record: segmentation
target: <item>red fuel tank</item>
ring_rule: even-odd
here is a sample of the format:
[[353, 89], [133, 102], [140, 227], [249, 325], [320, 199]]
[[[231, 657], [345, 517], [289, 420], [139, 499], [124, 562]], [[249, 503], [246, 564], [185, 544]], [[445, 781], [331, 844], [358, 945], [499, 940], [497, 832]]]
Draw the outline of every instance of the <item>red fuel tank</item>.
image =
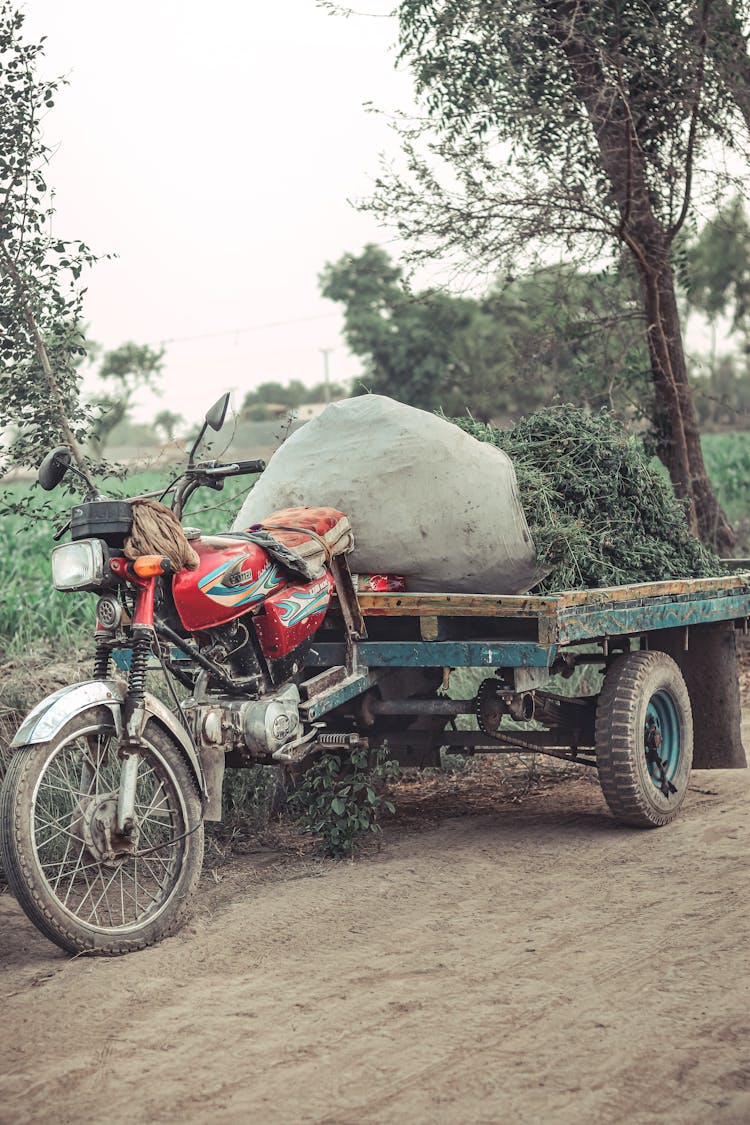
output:
[[262, 548], [250, 542], [217, 536], [210, 536], [191, 542], [201, 561], [194, 571], [183, 570], [173, 577], [173, 594], [176, 608], [183, 626], [190, 631], [198, 631], [226, 623], [247, 613], [258, 606], [272, 593], [289, 584], [283, 572], [268, 556]]

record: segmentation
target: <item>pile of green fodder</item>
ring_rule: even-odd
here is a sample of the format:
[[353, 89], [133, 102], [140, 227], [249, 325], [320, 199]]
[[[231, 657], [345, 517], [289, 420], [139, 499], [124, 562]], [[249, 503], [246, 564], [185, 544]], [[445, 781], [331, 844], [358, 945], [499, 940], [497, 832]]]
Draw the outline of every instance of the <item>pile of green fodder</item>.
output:
[[492, 443], [508, 454], [515, 467], [521, 499], [537, 549], [540, 580], [534, 592], [547, 593], [689, 577], [709, 577], [726, 573], [720, 560], [688, 531], [684, 506], [675, 496], [666, 474], [652, 463], [639, 438], [626, 432], [608, 411], [592, 413], [568, 404], [539, 410], [505, 430], [467, 418], [451, 419], [454, 423], [481, 441]]

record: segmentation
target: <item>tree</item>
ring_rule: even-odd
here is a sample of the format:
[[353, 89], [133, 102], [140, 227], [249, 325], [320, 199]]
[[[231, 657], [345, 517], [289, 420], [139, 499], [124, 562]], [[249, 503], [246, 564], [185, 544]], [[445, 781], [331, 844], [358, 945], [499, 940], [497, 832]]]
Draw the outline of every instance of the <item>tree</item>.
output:
[[98, 375], [113, 388], [110, 392], [95, 399], [94, 404], [98, 411], [92, 424], [92, 436], [101, 454], [114, 428], [129, 416], [134, 394], [141, 388], [158, 389], [157, 380], [163, 366], [164, 349], [154, 350], [148, 345], [139, 345], [129, 342], [103, 355]]
[[686, 256], [686, 286], [689, 305], [705, 314], [710, 323], [715, 323], [720, 316], [729, 316], [732, 329], [746, 332], [750, 324], [750, 228], [742, 199], [735, 197], [711, 219], [687, 245]]
[[640, 300], [654, 394], [659, 453], [670, 473], [677, 494], [685, 499], [691, 527], [724, 551], [732, 545], [731, 531], [714, 495], [702, 458], [697, 419], [689, 388], [673, 274], [673, 247], [689, 214], [696, 162], [710, 140], [727, 140], [731, 125], [725, 72], [726, 32], [712, 18], [712, 0], [676, 0], [656, 6], [633, 0], [403, 0], [399, 7], [401, 59], [410, 65], [428, 114], [425, 124], [402, 130], [409, 171], [405, 176], [386, 173], [379, 179], [370, 207], [383, 216], [397, 219], [399, 232], [416, 243], [415, 257], [457, 253], [498, 269], [511, 269], [534, 252], [548, 254], [553, 247], [583, 262], [607, 251], [627, 254], [639, 280]]
[[738, 418], [744, 420], [745, 424], [750, 413], [750, 375], [746, 365], [740, 370], [733, 355], [724, 355], [716, 359], [711, 370], [708, 374], [696, 376], [693, 380], [693, 384], [696, 408], [702, 425], [716, 429], [737, 429]]
[[307, 390], [304, 384], [299, 380], [292, 380], [287, 384], [283, 384], [277, 381], [266, 381], [247, 393], [243, 401], [242, 412], [244, 413], [253, 407], [271, 404], [291, 407], [296, 406], [304, 401]]
[[[648, 358], [643, 340], [642, 319], [634, 299], [632, 277], [621, 270], [589, 272], [564, 264], [540, 268], [506, 283], [494, 286], [479, 303], [479, 310], [462, 342], [470, 361], [458, 365], [472, 377], [454, 387], [461, 399], [451, 404], [456, 413], [468, 409], [478, 418], [500, 413], [516, 417], [557, 399], [596, 408], [606, 405], [624, 417], [649, 416], [650, 391], [647, 377]], [[478, 363], [473, 361], [477, 342], [483, 353]]]
[[455, 414], [469, 412], [480, 421], [503, 416], [515, 417], [535, 409], [557, 396], [596, 406], [605, 404], [631, 415], [648, 393], [648, 358], [642, 338], [641, 318], [633, 299], [632, 280], [621, 272], [583, 273], [570, 266], [546, 267], [492, 288], [483, 298], [454, 297], [446, 293], [407, 291], [400, 269], [381, 248], [370, 245], [358, 256], [349, 254], [326, 266], [321, 275], [322, 294], [344, 305], [346, 343], [366, 366], [359, 388], [382, 392], [408, 403]]
[[40, 121], [53, 105], [60, 81], [41, 81], [35, 71], [44, 46], [23, 41], [23, 15], [9, 2], [0, 3], [0, 260], [0, 427], [14, 427], [15, 437], [1, 454], [0, 469], [12, 463], [36, 465], [49, 446], [62, 439], [72, 450], [83, 472], [88, 472], [79, 447], [89, 428], [89, 415], [79, 396], [79, 365], [85, 349], [81, 317], [81, 293], [78, 284], [83, 266], [95, 259], [83, 242], [65, 242], [48, 235], [52, 210], [47, 194], [46, 170], [51, 152], [41, 139]]
[[366, 360], [366, 369], [358, 390], [384, 394], [432, 410], [441, 405], [441, 390], [456, 365], [456, 335], [468, 326], [474, 312], [474, 303], [439, 292], [409, 295], [403, 288], [401, 271], [381, 248], [370, 243], [359, 256], [344, 255], [338, 262], [326, 265], [319, 278], [322, 296], [345, 305], [344, 335], [350, 351]]
[[750, 56], [745, 28], [747, 20], [747, 4], [730, 0], [713, 0], [711, 13], [713, 32], [709, 47], [712, 60], [728, 98], [736, 107], [743, 119], [747, 130], [750, 131]]
[[[685, 239], [682, 251], [682, 276], [688, 312], [698, 311], [708, 320], [711, 341], [707, 370], [703, 368], [691, 379], [696, 407], [701, 425], [732, 426], [747, 422], [750, 386], [750, 374], [747, 360], [750, 353], [750, 228], [742, 199], [738, 196], [731, 199], [693, 236]], [[725, 345], [723, 353], [718, 352], [719, 334]]]
[[154, 427], [162, 431], [167, 442], [173, 442], [176, 428], [184, 419], [182, 415], [169, 410], [163, 410], [156, 415], [154, 419]]

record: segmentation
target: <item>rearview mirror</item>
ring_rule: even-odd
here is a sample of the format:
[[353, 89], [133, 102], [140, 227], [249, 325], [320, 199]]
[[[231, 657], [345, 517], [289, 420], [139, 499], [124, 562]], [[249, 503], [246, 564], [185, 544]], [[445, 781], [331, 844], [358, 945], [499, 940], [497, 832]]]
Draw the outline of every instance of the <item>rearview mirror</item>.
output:
[[229, 403], [230, 396], [227, 392], [213, 404], [204, 417], [204, 422], [194, 442], [189, 455], [188, 465], [193, 466], [195, 454], [202, 441], [208, 427], [218, 432], [222, 427], [224, 423]]
[[217, 400], [205, 415], [205, 422], [209, 427], [218, 432], [223, 427], [229, 403], [230, 395], [226, 393]]
[[65, 445], [52, 450], [47, 454], [39, 467], [38, 474], [38, 482], [45, 491], [51, 491], [60, 483], [71, 464], [72, 458], [71, 452]]

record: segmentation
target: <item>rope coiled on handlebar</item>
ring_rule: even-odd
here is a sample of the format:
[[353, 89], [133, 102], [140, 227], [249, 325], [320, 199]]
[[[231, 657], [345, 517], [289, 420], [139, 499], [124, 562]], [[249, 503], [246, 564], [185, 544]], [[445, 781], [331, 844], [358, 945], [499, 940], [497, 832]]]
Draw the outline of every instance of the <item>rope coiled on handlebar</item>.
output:
[[151, 499], [142, 498], [131, 501], [132, 517], [131, 531], [125, 539], [124, 552], [127, 558], [132, 559], [148, 554], [167, 556], [176, 572], [185, 569], [193, 570], [199, 566], [199, 557], [186, 538], [181, 524], [177, 516], [166, 506]]

